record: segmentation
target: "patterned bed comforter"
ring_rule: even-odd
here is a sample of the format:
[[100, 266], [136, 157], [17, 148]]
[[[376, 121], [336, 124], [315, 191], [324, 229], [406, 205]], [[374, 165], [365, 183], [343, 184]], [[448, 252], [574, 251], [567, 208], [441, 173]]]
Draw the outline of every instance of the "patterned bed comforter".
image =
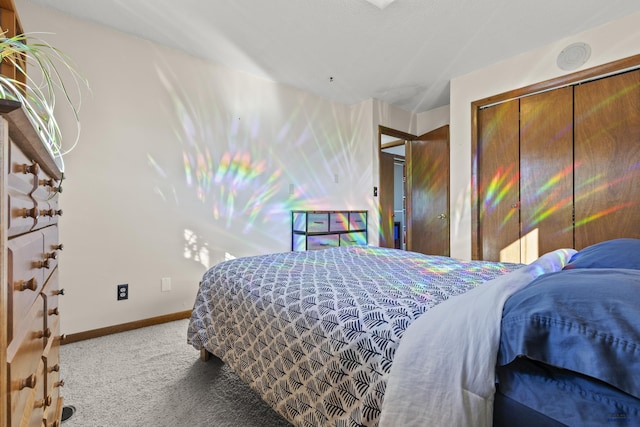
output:
[[188, 342], [199, 350], [204, 348], [224, 361], [274, 409], [295, 426], [377, 426], [387, 380], [398, 344], [408, 326], [428, 309], [451, 297], [465, 292], [481, 283], [520, 267], [516, 264], [459, 260], [385, 248], [357, 246], [302, 252], [290, 252], [236, 259], [218, 264], [205, 273], [197, 295], [188, 331]]

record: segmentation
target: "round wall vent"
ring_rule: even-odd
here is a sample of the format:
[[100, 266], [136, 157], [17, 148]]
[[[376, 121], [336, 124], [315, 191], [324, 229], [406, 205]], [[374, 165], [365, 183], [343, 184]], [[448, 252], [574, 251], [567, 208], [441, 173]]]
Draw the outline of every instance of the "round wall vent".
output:
[[557, 64], [559, 68], [566, 71], [575, 70], [587, 62], [591, 54], [591, 48], [589, 44], [578, 42], [568, 46], [561, 51], [557, 58]]

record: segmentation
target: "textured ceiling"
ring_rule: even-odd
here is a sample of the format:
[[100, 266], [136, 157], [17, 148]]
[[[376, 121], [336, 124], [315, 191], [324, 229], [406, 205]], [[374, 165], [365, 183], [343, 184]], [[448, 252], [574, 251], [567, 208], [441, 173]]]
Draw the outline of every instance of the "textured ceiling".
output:
[[371, 98], [380, 99], [409, 111], [419, 112], [449, 104], [449, 79], [639, 11], [640, 0], [279, 0], [27, 0], [35, 4], [56, 9], [82, 19], [90, 20], [240, 70], [299, 88], [341, 103], [352, 104]]

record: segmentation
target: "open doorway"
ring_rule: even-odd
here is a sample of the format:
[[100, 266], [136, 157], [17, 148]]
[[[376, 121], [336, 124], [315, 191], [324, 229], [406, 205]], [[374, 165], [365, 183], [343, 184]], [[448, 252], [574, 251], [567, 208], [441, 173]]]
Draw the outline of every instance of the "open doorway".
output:
[[450, 251], [449, 198], [449, 126], [444, 126], [422, 135], [418, 136], [379, 126], [380, 172], [380, 246], [402, 249], [427, 254], [449, 256]]
[[381, 183], [380, 196], [381, 206], [386, 207], [381, 211], [386, 213], [381, 217], [385, 223], [382, 228], [387, 232], [381, 238], [381, 246], [389, 247], [406, 250], [406, 202], [405, 185], [406, 181], [405, 172], [405, 140], [391, 139], [388, 135], [383, 135], [383, 143], [380, 154], [381, 171], [384, 167], [384, 172], [381, 176]]

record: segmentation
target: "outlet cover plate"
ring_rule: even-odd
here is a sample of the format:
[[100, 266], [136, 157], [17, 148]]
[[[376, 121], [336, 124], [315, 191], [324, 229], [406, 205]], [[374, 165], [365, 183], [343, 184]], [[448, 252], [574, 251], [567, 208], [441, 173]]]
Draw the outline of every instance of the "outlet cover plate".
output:
[[117, 300], [127, 300], [129, 295], [128, 290], [128, 284], [120, 284], [118, 285], [117, 286]]

